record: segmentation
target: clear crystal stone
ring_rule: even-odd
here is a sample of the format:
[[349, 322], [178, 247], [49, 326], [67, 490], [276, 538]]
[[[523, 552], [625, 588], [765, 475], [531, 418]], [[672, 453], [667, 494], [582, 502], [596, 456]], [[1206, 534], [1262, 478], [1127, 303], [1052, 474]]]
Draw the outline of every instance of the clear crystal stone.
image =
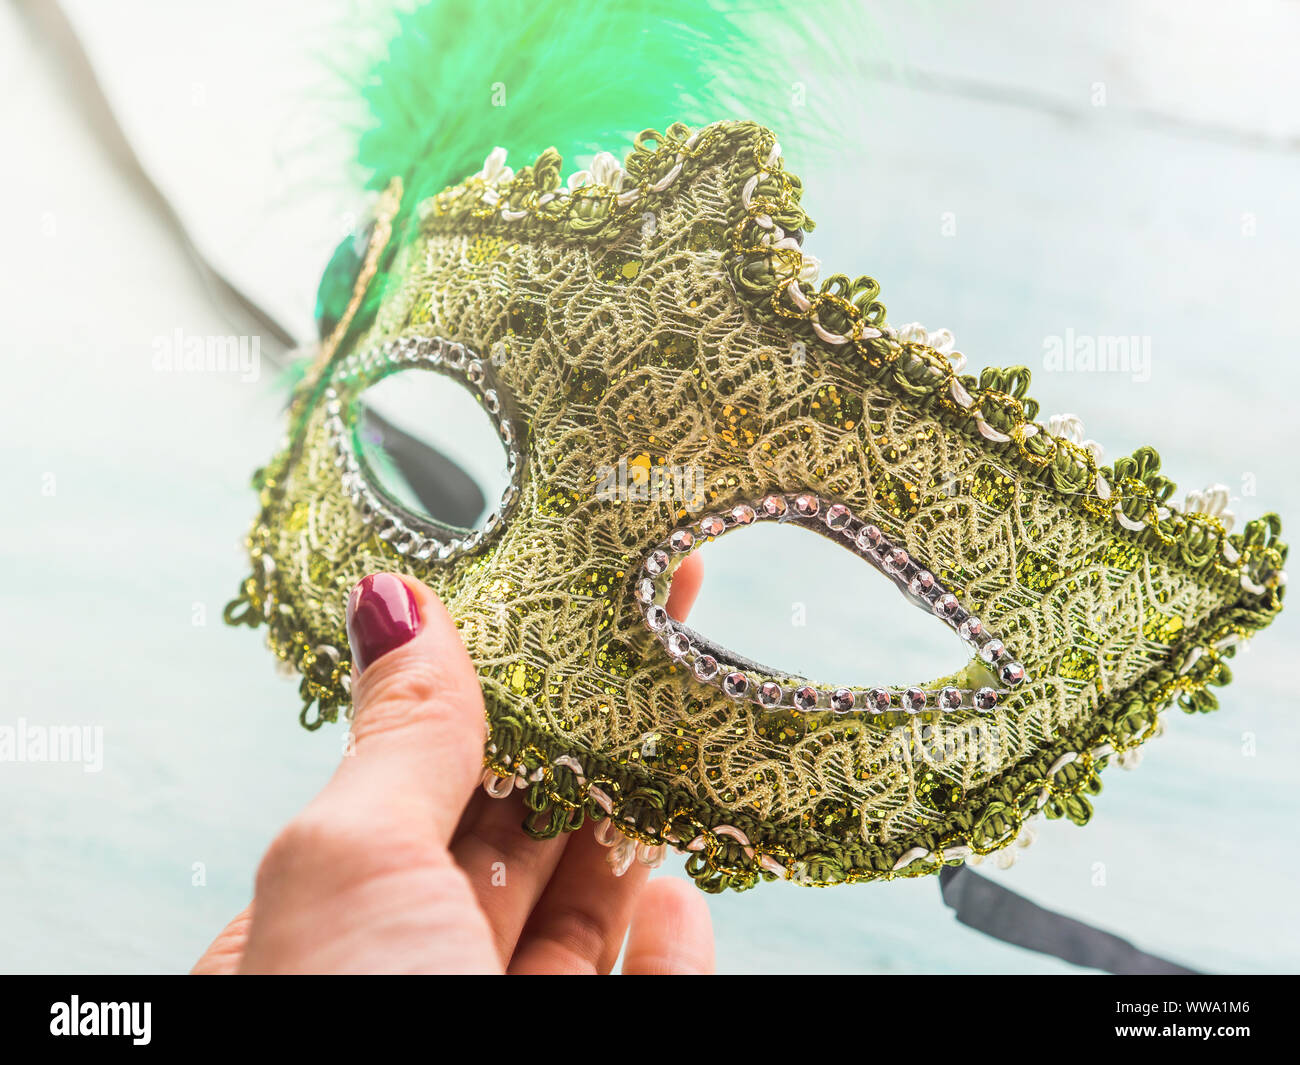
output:
[[700, 523], [701, 532], [706, 536], [711, 537], [716, 537], [722, 534], [725, 529], [725, 522], [720, 516], [714, 515], [709, 515], [702, 519]]
[[990, 711], [996, 707], [998, 700], [997, 692], [993, 688], [987, 687], [982, 687], [975, 692], [974, 699], [974, 703], [977, 709], [984, 711]]
[[677, 530], [670, 535], [669, 542], [670, 548], [675, 552], [685, 552], [690, 550], [694, 543], [694, 534], [688, 530]]
[[925, 597], [932, 591], [935, 585], [935, 578], [928, 570], [920, 570], [912, 579], [909, 585], [910, 592], [916, 597]]
[[742, 526], [752, 524], [756, 516], [753, 508], [747, 504], [737, 504], [730, 512], [730, 518], [737, 525]]
[[890, 692], [886, 689], [878, 687], [871, 689], [866, 695], [867, 706], [870, 712], [878, 714], [890, 710], [892, 705], [892, 698]]
[[744, 672], [734, 671], [727, 674], [723, 680], [722, 686], [725, 693], [734, 698], [739, 698], [744, 696], [748, 690], [749, 680]]
[[760, 686], [758, 699], [764, 707], [776, 707], [781, 701], [783, 693], [780, 685], [773, 681], [766, 681]]
[[951, 593], [945, 593], [936, 599], [933, 605], [933, 609], [935, 614], [942, 618], [951, 619], [959, 608], [959, 603], [955, 595]]
[[702, 654], [694, 661], [693, 669], [695, 676], [702, 681], [707, 681], [713, 678], [718, 672], [718, 662], [712, 655]]
[[989, 640], [980, 648], [979, 655], [986, 662], [992, 663], [999, 660], [1005, 652], [1004, 646], [1001, 640], [995, 638]]
[[956, 687], [949, 686], [943, 688], [939, 693], [937, 703], [940, 710], [956, 710], [961, 706], [962, 698], [962, 692]]
[[637, 582], [635, 590], [635, 596], [640, 603], [645, 604], [649, 604], [653, 602], [656, 592], [656, 588], [654, 582], [648, 578], [642, 578]]
[[477, 385], [481, 383], [484, 379], [484, 367], [482, 362], [478, 360], [474, 360], [469, 363], [466, 372], [466, 376], [470, 383]]
[[918, 713], [925, 709], [927, 698], [926, 692], [920, 688], [912, 687], [906, 690], [902, 697], [903, 708], [912, 713]]
[[961, 624], [959, 628], [959, 633], [963, 639], [970, 641], [982, 636], [984, 630], [982, 621], [978, 617], [972, 616], [968, 616]]
[[494, 390], [489, 389], [484, 394], [484, 404], [487, 410], [492, 414], [497, 414], [500, 409], [500, 401], [498, 393]]
[[805, 517], [811, 517], [818, 514], [820, 507], [820, 502], [817, 496], [812, 493], [801, 493], [794, 499], [794, 505], [796, 512]]
[[689, 638], [680, 632], [675, 632], [667, 638], [666, 644], [669, 654], [676, 658], [682, 658], [686, 656], [691, 649]]
[[466, 350], [462, 344], [456, 343], [452, 343], [446, 347], [444, 354], [445, 359], [449, 365], [456, 369], [461, 369], [464, 365], [466, 358]]
[[513, 443], [515, 438], [515, 432], [512, 423], [508, 421], [502, 421], [500, 425], [500, 434], [503, 441], [507, 444]]
[[816, 707], [818, 696], [817, 690], [813, 687], [805, 685], [798, 688], [793, 694], [794, 705], [799, 709], [805, 711], [811, 710]]
[[658, 632], [663, 630], [668, 623], [669, 617], [665, 607], [661, 605], [651, 605], [646, 612], [646, 624], [653, 631]]
[[1025, 678], [1025, 670], [1022, 664], [1017, 661], [1011, 660], [1001, 664], [999, 668], [999, 677], [1004, 684], [1013, 687], [1023, 682]]
[[666, 552], [660, 549], [656, 549], [650, 553], [646, 560], [644, 567], [645, 571], [652, 576], [658, 576], [665, 572], [668, 566], [669, 560]]
[[851, 512], [845, 504], [833, 504], [826, 512], [824, 519], [826, 525], [832, 530], [839, 531], [847, 526], [852, 516]]
[[865, 551], [873, 550], [879, 547], [883, 540], [883, 534], [876, 526], [867, 524], [857, 533], [856, 542], [860, 550]]
[[903, 548], [893, 547], [886, 552], [883, 561], [884, 570], [890, 573], [896, 573], [905, 568], [909, 560], [908, 554]]
[[761, 508], [766, 515], [777, 518], [784, 516], [787, 511], [787, 504], [784, 496], [777, 494], [768, 494], [761, 502]]
[[830, 700], [831, 708], [838, 713], [846, 713], [854, 708], [855, 697], [853, 692], [846, 688], [837, 688], [831, 693]]

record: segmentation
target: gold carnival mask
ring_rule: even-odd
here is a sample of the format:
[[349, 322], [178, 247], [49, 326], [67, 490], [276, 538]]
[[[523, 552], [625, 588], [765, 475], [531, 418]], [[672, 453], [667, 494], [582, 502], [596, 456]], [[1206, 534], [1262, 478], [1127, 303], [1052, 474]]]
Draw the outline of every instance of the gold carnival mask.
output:
[[[491, 722], [484, 781], [493, 794], [521, 790], [530, 833], [550, 837], [594, 819], [617, 864], [658, 861], [675, 846], [700, 886], [745, 888], [772, 877], [822, 884], [917, 875], [1010, 845], [1037, 815], [1086, 823], [1104, 766], [1131, 761], [1170, 708], [1212, 710], [1236, 646], [1280, 611], [1286, 549], [1272, 514], [1232, 532], [1212, 506], [1177, 507], [1153, 449], [1104, 465], [1070, 418], [1040, 425], [1022, 366], [965, 375], [947, 335], [888, 325], [872, 279], [818, 276], [800, 246], [809, 222], [772, 132], [750, 122], [643, 133], [621, 167], [609, 155], [564, 184], [556, 151], [513, 173], [496, 152], [478, 175], [412, 205], [394, 180], [346, 269], [347, 307], [326, 319], [327, 340], [295, 399], [289, 445], [257, 477], [263, 508], [248, 540], [254, 567], [227, 619], [268, 628], [271, 649], [302, 672], [303, 723], [312, 729], [347, 708], [350, 665], [343, 620], [349, 589], [368, 572], [397, 569], [428, 583], [444, 601], [479, 672]], [[678, 564], [701, 546], [766, 522], [801, 525], [843, 548], [843, 566], [870, 566], [965, 646], [970, 663], [947, 677], [880, 677], [864, 687], [760, 664], [669, 617], [664, 605]], [[367, 390], [433, 374], [452, 379], [482, 406], [507, 456], [508, 487], [479, 528], [446, 525], [393, 489], [366, 418]], [[390, 279], [369, 316], [362, 309], [380, 269]], [[410, 210], [410, 236], [394, 238], [394, 215]]]

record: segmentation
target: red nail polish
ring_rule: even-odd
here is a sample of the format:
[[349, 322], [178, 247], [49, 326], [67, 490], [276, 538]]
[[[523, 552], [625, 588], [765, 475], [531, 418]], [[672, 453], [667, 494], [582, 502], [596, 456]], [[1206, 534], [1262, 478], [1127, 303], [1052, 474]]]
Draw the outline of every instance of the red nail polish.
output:
[[347, 633], [357, 671], [362, 672], [378, 658], [409, 641], [421, 628], [421, 620], [416, 602], [411, 592], [401, 580], [387, 572], [365, 576], [353, 589], [347, 607]]

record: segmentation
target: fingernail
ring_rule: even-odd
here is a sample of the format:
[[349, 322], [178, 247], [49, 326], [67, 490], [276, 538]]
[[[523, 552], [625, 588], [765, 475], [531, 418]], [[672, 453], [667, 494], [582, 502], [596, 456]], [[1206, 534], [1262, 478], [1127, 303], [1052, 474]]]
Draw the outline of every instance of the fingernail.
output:
[[378, 573], [364, 577], [354, 588], [348, 601], [346, 627], [353, 659], [359, 673], [363, 671], [378, 658], [409, 641], [421, 628], [421, 620], [416, 602], [411, 592], [401, 580], [389, 573]]

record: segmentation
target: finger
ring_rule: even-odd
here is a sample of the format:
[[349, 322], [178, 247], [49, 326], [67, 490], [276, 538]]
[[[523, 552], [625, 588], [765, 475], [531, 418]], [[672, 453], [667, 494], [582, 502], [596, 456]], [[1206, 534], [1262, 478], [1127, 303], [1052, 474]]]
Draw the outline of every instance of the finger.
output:
[[445, 608], [436, 596], [420, 583], [381, 572], [367, 577], [354, 588], [348, 604], [348, 633], [354, 661], [352, 749], [321, 796], [323, 802], [359, 803], [390, 820], [412, 818], [429, 827], [436, 842], [445, 845], [481, 777], [486, 726], [483, 702], [476, 671]]
[[252, 903], [233, 919], [213, 941], [191, 970], [192, 975], [230, 975], [236, 972], [243, 954], [252, 920]]
[[684, 621], [698, 595], [702, 584], [703, 574], [702, 560], [697, 553], [686, 557], [673, 573], [669, 594], [665, 607], [672, 618], [679, 621]]
[[635, 861], [622, 877], [615, 876], [606, 857], [610, 850], [599, 843], [593, 830], [585, 828], [572, 837], [554, 875], [528, 921], [507, 971], [514, 974], [608, 974], [613, 968], [639, 896], [649, 874], [647, 866]]
[[[498, 800], [484, 796], [474, 816], [464, 822], [451, 846], [452, 856], [471, 884], [480, 908], [487, 917], [503, 968], [514, 953], [520, 934], [565, 851], [568, 839], [566, 835], [546, 840], [533, 839], [521, 828], [527, 811], [516, 795], [510, 794]], [[469, 805], [473, 812], [480, 801], [477, 797]]]
[[642, 893], [633, 917], [622, 971], [628, 975], [677, 975], [710, 974], [714, 972], [714, 943], [710, 915], [702, 892], [687, 881], [669, 877], [659, 877], [650, 882]]

